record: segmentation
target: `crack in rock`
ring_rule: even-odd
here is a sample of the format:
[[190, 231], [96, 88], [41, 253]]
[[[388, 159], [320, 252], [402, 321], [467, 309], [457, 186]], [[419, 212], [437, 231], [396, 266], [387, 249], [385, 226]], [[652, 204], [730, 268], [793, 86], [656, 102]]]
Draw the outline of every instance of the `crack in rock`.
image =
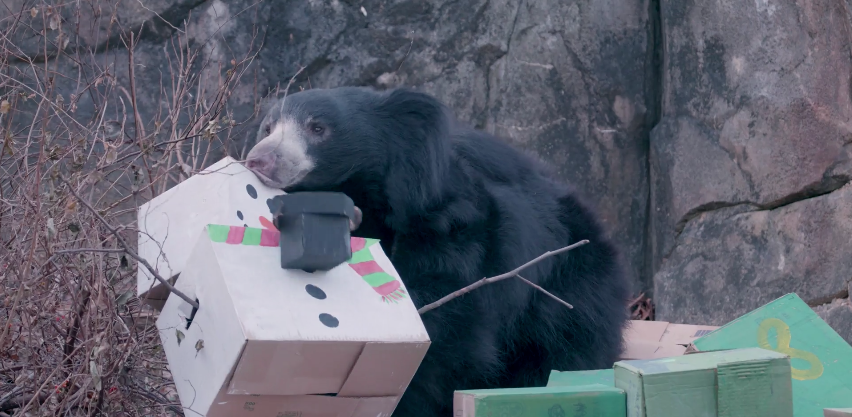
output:
[[823, 297], [815, 298], [810, 300], [806, 300], [806, 302], [811, 308], [817, 307], [824, 306], [832, 304], [836, 300], [849, 299], [850, 294], [848, 288], [844, 288], [836, 293], [828, 295]]
[[749, 205], [755, 208], [752, 212], [761, 211], [769, 211], [778, 209], [803, 201], [823, 196], [836, 191], [848, 184], [852, 181], [851, 177], [844, 175], [839, 175], [826, 178], [818, 184], [814, 185], [771, 202], [763, 204], [748, 200], [737, 202], [729, 202], [719, 201], [704, 203], [690, 210], [685, 214], [681, 218], [675, 225], [675, 241], [679, 238], [684, 229], [689, 222], [702, 214], [722, 209], [744, 205]]

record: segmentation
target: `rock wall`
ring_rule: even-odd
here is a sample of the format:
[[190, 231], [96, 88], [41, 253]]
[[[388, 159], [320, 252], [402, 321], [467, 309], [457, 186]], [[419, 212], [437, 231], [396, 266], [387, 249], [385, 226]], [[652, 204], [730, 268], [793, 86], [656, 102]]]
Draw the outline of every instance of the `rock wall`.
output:
[[[662, 118], [651, 134], [651, 245], [656, 305], [659, 319], [722, 324], [786, 293], [795, 292], [814, 307], [849, 295], [848, 286], [852, 277], [852, 171], [852, 128], [850, 22], [848, 2], [827, 0], [792, 0], [744, 2], [736, 5], [687, 0], [661, 0], [661, 23], [663, 38]], [[818, 308], [847, 340], [852, 340], [852, 324], [848, 301]]]
[[[226, 75], [243, 56], [255, 52], [227, 100], [230, 120], [250, 120], [259, 98], [284, 89], [295, 75], [291, 90], [345, 85], [416, 86], [443, 99], [465, 120], [547, 160], [592, 201], [613, 237], [621, 244], [634, 287], [655, 297], [658, 319], [719, 325], [792, 290], [809, 302], [848, 340], [852, 340], [852, 307], [848, 301], [852, 264], [852, 160], [852, 137], [850, 0], [789, 0], [725, 3], [690, 0], [400, 0], [394, 1], [106, 0], [82, 2], [82, 9], [63, 8], [59, 32], [67, 33], [67, 42], [45, 42], [45, 34], [35, 30], [20, 39], [18, 55], [49, 61], [73, 74], [74, 60], [52, 58], [58, 50], [91, 50], [117, 86], [129, 85], [128, 55], [120, 34], [138, 33], [134, 55], [141, 119], [152, 120], [170, 106], [166, 77], [180, 57], [174, 46], [189, 45], [201, 51], [192, 73], [200, 74], [200, 100], [215, 99], [215, 81]], [[76, 118], [96, 118], [103, 103], [80, 91], [96, 74], [56, 79], [56, 88], [76, 97]], [[236, 133], [232, 152], [252, 143], [252, 123]], [[23, 21], [45, 18], [26, 13], [35, 1], [13, 0], [8, 10], [23, 11]], [[110, 98], [113, 119], [126, 103]], [[34, 71], [18, 57], [17, 71]]]

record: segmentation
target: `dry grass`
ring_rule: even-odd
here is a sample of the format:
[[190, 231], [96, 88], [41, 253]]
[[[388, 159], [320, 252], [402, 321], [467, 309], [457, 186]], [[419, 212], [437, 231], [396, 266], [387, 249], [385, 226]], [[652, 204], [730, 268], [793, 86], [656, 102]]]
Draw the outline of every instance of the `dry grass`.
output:
[[[181, 415], [154, 324], [155, 314], [135, 296], [136, 266], [110, 231], [68, 188], [92, 205], [128, 243], [136, 244], [135, 207], [218, 159], [232, 147], [242, 121], [232, 119], [229, 97], [239, 83], [251, 83], [251, 64], [259, 45], [253, 43], [247, 51], [226, 51], [225, 55], [238, 56], [225, 63], [207, 61], [199, 43], [188, 41], [184, 29], [175, 30], [160, 52], [168, 55], [167, 70], [160, 68], [161, 84], [140, 86], [136, 71], [144, 65], [134, 61], [140, 31], [122, 27], [115, 18], [119, 0], [60, 2], [9, 1], [0, 9], [0, 103], [0, 321], [0, 416]], [[102, 36], [97, 48], [80, 46], [92, 21]], [[142, 87], [149, 98], [154, 88], [157, 108], [146, 108], [139, 96]], [[7, 9], [18, 3], [26, 4], [18, 10]], [[92, 19], [92, 6], [101, 12]]]

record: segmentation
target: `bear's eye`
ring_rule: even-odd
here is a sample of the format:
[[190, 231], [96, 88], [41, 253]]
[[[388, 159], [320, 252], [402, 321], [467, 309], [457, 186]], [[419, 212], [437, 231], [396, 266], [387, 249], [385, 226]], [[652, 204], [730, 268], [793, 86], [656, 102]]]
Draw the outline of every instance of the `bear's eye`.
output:
[[271, 125], [267, 125], [264, 129], [266, 135], [269, 135], [271, 132]]
[[310, 129], [313, 133], [318, 134], [319, 134], [323, 133], [324, 129], [324, 127], [318, 124], [311, 124]]

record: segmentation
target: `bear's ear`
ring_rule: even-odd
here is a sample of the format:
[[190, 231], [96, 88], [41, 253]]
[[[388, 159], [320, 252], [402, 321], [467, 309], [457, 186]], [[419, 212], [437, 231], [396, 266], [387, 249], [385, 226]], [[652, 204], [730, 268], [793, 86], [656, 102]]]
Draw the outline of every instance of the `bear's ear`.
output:
[[400, 87], [385, 94], [378, 109], [387, 129], [385, 133], [388, 147], [389, 156], [385, 181], [385, 188], [391, 213], [388, 219], [388, 226], [400, 232], [404, 231], [412, 221], [418, 221], [417, 217], [423, 216], [428, 206], [441, 196], [450, 160], [450, 135], [452, 119], [449, 110], [437, 99], [427, 94]]
[[412, 127], [428, 130], [435, 130], [448, 129], [449, 111], [440, 101], [428, 94], [405, 88], [399, 88], [387, 92], [381, 104], [381, 109], [384, 115], [400, 121], [413, 124]]

